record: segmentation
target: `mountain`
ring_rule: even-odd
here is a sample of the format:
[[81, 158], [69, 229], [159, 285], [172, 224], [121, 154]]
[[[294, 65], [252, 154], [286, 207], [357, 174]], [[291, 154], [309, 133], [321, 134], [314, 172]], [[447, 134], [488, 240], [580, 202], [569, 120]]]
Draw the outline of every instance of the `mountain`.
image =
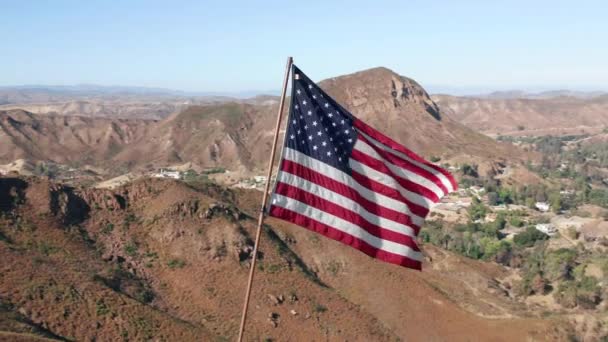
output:
[[[192, 162], [204, 167], [222, 167], [246, 173], [258, 173], [265, 169], [271, 143], [278, 105], [276, 97], [258, 97], [245, 101], [231, 101], [186, 106], [159, 121], [34, 114], [21, 110], [12, 110], [0, 112], [3, 133], [0, 137], [4, 142], [0, 155], [0, 161], [7, 163], [15, 159], [40, 159], [58, 162], [83, 162], [111, 167], [145, 168]], [[356, 116], [424, 156], [438, 156], [445, 159], [493, 161], [509, 159], [515, 161], [524, 156], [523, 152], [510, 144], [499, 143], [470, 129], [454, 120], [451, 111], [440, 109], [420, 85], [385, 68], [376, 68], [323, 81], [319, 85]], [[72, 114], [89, 107], [84, 104], [73, 108]], [[154, 115], [142, 107], [140, 115]]]
[[[222, 341], [235, 339], [251, 257], [260, 193], [252, 190], [230, 190], [211, 184], [194, 187], [168, 180], [147, 179], [113, 190], [73, 188], [35, 178], [0, 177], [0, 255], [3, 261], [0, 288], [5, 289], [0, 300], [0, 340], [119, 340]], [[530, 314], [524, 304], [510, 298], [504, 284], [509, 273], [496, 265], [468, 259], [431, 247], [425, 248], [424, 272], [419, 272], [380, 262], [341, 244], [281, 221], [269, 219], [263, 233], [246, 334], [248, 340], [372, 341], [421, 340], [469, 341], [473, 332], [479, 340], [508, 341], [537, 340], [564, 340], [569, 332], [561, 317], [553, 314], [543, 318]]]
[[82, 84], [80, 85], [68, 85], [64, 86], [50, 85], [38, 85], [6, 86], [0, 87], [0, 105], [13, 104], [51, 103], [78, 100], [102, 99], [107, 100], [157, 100], [169, 100], [184, 101], [184, 99], [207, 99], [220, 98], [243, 99], [249, 98], [265, 94], [276, 95], [277, 91], [259, 91], [223, 92], [192, 92], [162, 88], [123, 86], [105, 86], [89, 84]]
[[503, 91], [498, 91], [487, 94], [468, 97], [475, 97], [493, 99], [549, 99], [559, 97], [571, 97], [583, 99], [589, 99], [602, 96], [608, 94], [608, 93], [601, 91], [578, 91], [561, 89], [563, 90], [553, 90], [538, 92], [528, 92], [519, 90]]
[[597, 133], [608, 125], [608, 94], [591, 98], [557, 97], [538, 99], [514, 98], [485, 98], [457, 97], [445, 95], [436, 95], [432, 97], [441, 109], [452, 113], [453, 118], [459, 122], [475, 130], [492, 135], [533, 135]]
[[153, 121], [120, 119], [91, 118], [75, 116], [37, 115], [21, 110], [12, 110], [8, 111], [0, 111], [0, 160], [8, 162], [18, 159], [25, 159], [51, 161], [62, 163], [71, 163], [75, 162], [96, 164], [112, 159], [117, 153], [127, 145], [144, 136], [154, 123]]

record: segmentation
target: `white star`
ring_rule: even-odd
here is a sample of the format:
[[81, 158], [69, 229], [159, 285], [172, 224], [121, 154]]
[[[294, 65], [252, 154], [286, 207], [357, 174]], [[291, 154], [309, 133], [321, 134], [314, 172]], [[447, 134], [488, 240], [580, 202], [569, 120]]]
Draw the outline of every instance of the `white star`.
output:
[[313, 112], [309, 110], [307, 113], [310, 117], [312, 113]]
[[296, 109], [298, 109], [298, 105], [297, 104], [293, 107]]
[[292, 134], [290, 137], [292, 140], [295, 139], [295, 135]]
[[345, 122], [345, 120], [341, 120], [341, 124], [344, 124]]
[[308, 126], [306, 125], [305, 124], [304, 129], [307, 130]]
[[328, 130], [327, 126], [325, 129], [326, 133]]
[[295, 119], [292, 121], [294, 125], [295, 125], [297, 121]]
[[304, 105], [308, 104], [307, 103], [305, 100], [301, 103]]
[[313, 121], [312, 125], [315, 126], [317, 126], [317, 121]]
[[344, 132], [345, 134], [349, 134], [349, 130], [345, 130]]
[[330, 117], [333, 117], [333, 115], [334, 114], [330, 113], [329, 112], [328, 117], [332, 118]]
[[328, 108], [329, 106], [329, 104], [327, 103], [325, 103], [325, 107]]
[[309, 84], [308, 87], [310, 89], [312, 89], [312, 85]]
[[315, 99], [316, 99], [316, 95], [313, 95], [312, 98]]
[[301, 115], [298, 117], [301, 119], [303, 119], [303, 116]]
[[320, 131], [316, 134], [319, 136], [323, 135], [322, 134], [322, 132]]
[[310, 140], [314, 139], [313, 138], [313, 136], [311, 135], [307, 138]]
[[329, 140], [332, 141], [333, 141], [333, 138], [331, 136]]
[[297, 130], [297, 131], [298, 136], [301, 132], [301, 130]]
[[331, 152], [327, 152], [327, 156], [331, 156]]
[[317, 150], [318, 149], [317, 145], [314, 145], [313, 148], [313, 150]]
[[343, 159], [340, 157], [337, 159], [340, 161]]
[[324, 140], [322, 143], [323, 146], [326, 146], [327, 144]]
[[301, 92], [298, 88], [297, 93], [298, 95], [302, 93]]
[[332, 126], [334, 126], [335, 128], [336, 125], [335, 121], [334, 123], [333, 121]]
[[351, 143], [352, 143], [352, 139], [348, 139], [348, 142]]
[[337, 153], [338, 149], [338, 148], [334, 148], [334, 149]]

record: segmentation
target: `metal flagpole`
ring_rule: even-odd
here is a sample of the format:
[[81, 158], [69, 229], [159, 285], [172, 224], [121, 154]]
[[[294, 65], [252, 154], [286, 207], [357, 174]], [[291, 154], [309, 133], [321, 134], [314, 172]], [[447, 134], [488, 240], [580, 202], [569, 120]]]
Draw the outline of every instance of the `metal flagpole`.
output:
[[293, 59], [292, 57], [288, 57], [287, 62], [283, 86], [280, 101], [271, 153], [269, 161], [266, 182], [263, 195], [262, 204], [259, 215], [253, 253], [253, 257], [250, 268], [245, 298], [239, 332], [238, 341], [241, 342], [243, 338], [244, 329], [246, 322], [247, 314], [250, 298], [252, 283], [254, 275], [258, 249], [261, 232], [265, 215], [265, 209], [267, 202], [275, 154], [278, 140], [279, 132], [285, 100], [287, 87]]

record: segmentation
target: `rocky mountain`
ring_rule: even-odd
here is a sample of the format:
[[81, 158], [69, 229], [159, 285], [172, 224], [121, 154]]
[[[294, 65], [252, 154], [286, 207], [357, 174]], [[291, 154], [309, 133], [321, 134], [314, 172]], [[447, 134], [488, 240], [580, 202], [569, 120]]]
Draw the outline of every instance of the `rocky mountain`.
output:
[[608, 126], [608, 95], [604, 95], [590, 98], [580, 98], [565, 96], [541, 99], [511, 98], [482, 98], [458, 97], [443, 95], [436, 95], [432, 97], [442, 110], [450, 113], [455, 120], [475, 130], [491, 135], [547, 135], [596, 133]]
[[[189, 106], [158, 121], [35, 114], [21, 110], [0, 111], [0, 120], [3, 144], [0, 150], [0, 161], [7, 163], [17, 158], [50, 160], [57, 162], [78, 162], [135, 168], [193, 162], [205, 167], [220, 167], [247, 172], [257, 172], [266, 166], [266, 157], [270, 149], [278, 102], [275, 97], [259, 97], [244, 101], [223, 102]], [[510, 144], [502, 144], [472, 130], [454, 120], [450, 112], [439, 107], [416, 82], [384, 68], [377, 68], [334, 78], [319, 83], [321, 87], [358, 117], [424, 156], [439, 156], [447, 160], [451, 159], [516, 160], [524, 153]], [[168, 107], [149, 112], [153, 107], [125, 107], [114, 114], [122, 116], [121, 112], [140, 111], [140, 116], [159, 117], [178, 107]], [[87, 103], [81, 103], [70, 109], [62, 109], [64, 113], [96, 112], [104, 110]]]
[[[260, 195], [258, 191], [231, 190], [210, 184], [193, 187], [167, 180], [143, 180], [111, 191], [85, 188], [73, 188], [34, 178], [0, 178], [0, 257], [3, 261], [0, 279], [0, 340], [150, 340], [235, 340], [251, 255], [256, 213]], [[502, 282], [509, 272], [494, 265], [466, 259], [432, 247], [424, 248], [428, 256], [422, 273], [377, 261], [338, 243], [277, 220], [268, 220], [264, 231], [247, 329], [247, 340], [361, 340], [365, 341], [432, 340], [467, 341], [473, 331], [479, 340], [560, 340], [566, 338], [569, 329], [560, 316], [531, 316], [523, 304], [510, 298]]]

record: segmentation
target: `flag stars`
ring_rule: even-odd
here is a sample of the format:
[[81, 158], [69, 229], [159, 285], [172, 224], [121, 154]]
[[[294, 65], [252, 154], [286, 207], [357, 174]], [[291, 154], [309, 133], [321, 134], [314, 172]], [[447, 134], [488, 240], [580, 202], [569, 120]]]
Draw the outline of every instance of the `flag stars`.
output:
[[322, 144], [322, 146], [326, 146], [327, 145], [326, 141], [323, 141]]
[[349, 130], [348, 129], [344, 131], [345, 134], [349, 134]]
[[308, 87], [310, 89], [314, 88], [312, 86], [312, 85], [309, 84]]
[[318, 131], [317, 135], [320, 136], [322, 135], [322, 132], [320, 131]]
[[292, 134], [290, 137], [290, 139], [293, 139], [291, 140], [295, 139], [295, 135]]
[[309, 110], [307, 113], [310, 117], [312, 115], [312, 111]]
[[327, 156], [331, 156], [332, 153], [328, 151], [327, 154]]
[[326, 107], [324, 108], [326, 108], [330, 107], [329, 106], [328, 102], [327, 104], [326, 102], [324, 106]]
[[317, 121], [313, 121], [312, 125], [315, 126], [317, 126]]
[[302, 106], [303, 104], [305, 106], [307, 103], [306, 99], [305, 101], [304, 99], [302, 102]]
[[328, 117], [331, 118], [333, 117], [333, 114], [332, 113], [328, 113]]
[[301, 93], [301, 92], [298, 88], [297, 91], [296, 91], [299, 96]]
[[312, 140], [313, 138], [313, 137], [311, 134], [309, 137], [308, 135], [308, 140]]
[[317, 144], [316, 146], [315, 144], [313, 147], [313, 150], [317, 150], [318, 148]]

